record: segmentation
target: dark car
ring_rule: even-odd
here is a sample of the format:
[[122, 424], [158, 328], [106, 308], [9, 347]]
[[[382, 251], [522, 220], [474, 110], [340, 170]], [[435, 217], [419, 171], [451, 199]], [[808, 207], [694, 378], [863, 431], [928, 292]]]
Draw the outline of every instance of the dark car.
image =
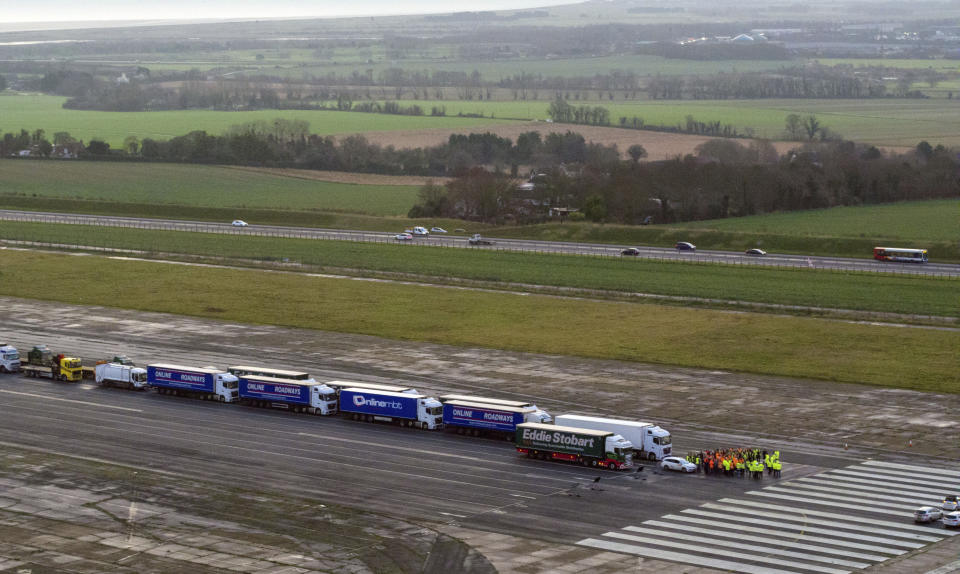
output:
[[758, 248], [752, 248], [745, 251], [746, 256], [747, 255], [754, 256], [765, 256], [766, 254], [767, 253], [763, 250]]
[[641, 254], [640, 253], [639, 249], [635, 248], [628, 248], [621, 251], [621, 255], [626, 256], [638, 256]]
[[675, 248], [679, 251], [695, 251], [697, 247], [693, 244], [688, 242], [681, 242], [683, 241], [675, 243]]

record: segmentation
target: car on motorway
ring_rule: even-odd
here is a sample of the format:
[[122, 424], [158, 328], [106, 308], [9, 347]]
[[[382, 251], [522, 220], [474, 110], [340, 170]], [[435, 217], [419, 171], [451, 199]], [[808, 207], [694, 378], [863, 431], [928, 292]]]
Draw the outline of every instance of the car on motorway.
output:
[[237, 220], [232, 221], [231, 225], [235, 227], [246, 227], [249, 225], [244, 221], [239, 219]]
[[405, 233], [400, 233], [395, 235], [393, 239], [400, 241], [409, 241], [413, 240], [413, 235], [410, 233], [403, 232]]
[[751, 256], [764, 256], [767, 254], [764, 250], [757, 248], [752, 248], [745, 251], [745, 254]]
[[416, 226], [411, 231], [412, 235], [417, 236], [429, 236], [429, 231], [424, 227], [420, 226]]
[[960, 511], [952, 511], [942, 515], [942, 523], [945, 528], [953, 528], [960, 527]]
[[635, 248], [628, 248], [621, 251], [621, 255], [626, 256], [638, 256], [641, 254], [640, 253], [639, 249]]
[[953, 511], [960, 510], [960, 496], [956, 495], [947, 495], [943, 497], [941, 505], [941, 510], [946, 511]]
[[445, 234], [448, 232], [444, 229], [440, 227], [431, 227], [429, 231], [432, 233]]
[[942, 511], [938, 508], [930, 506], [924, 506], [917, 509], [914, 514], [914, 521], [917, 523], [922, 523], [933, 522], [942, 518]]
[[665, 470], [673, 470], [691, 473], [696, 472], [696, 465], [679, 457], [670, 456], [664, 457], [660, 463], [661, 468]]
[[696, 247], [693, 243], [681, 241], [676, 243], [674, 247], [676, 249], [679, 251], [687, 251], [696, 252]]

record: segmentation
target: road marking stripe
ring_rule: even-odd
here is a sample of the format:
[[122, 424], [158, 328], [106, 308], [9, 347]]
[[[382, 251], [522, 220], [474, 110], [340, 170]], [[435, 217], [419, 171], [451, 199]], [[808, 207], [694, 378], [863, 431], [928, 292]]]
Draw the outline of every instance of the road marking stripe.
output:
[[[828, 554], [877, 562], [881, 562], [886, 560], [890, 557], [877, 554], [867, 554], [790, 541], [746, 534], [739, 530], [729, 532], [681, 524], [677, 524], [655, 520], [649, 520], [642, 523], [663, 528], [674, 528], [681, 529], [685, 532], [693, 532], [769, 544], [790, 548], [813, 551], [823, 554]], [[624, 530], [630, 530], [634, 527], [628, 526]]]
[[881, 476], [894, 480], [903, 480], [924, 482], [928, 482], [936, 484], [955, 484], [960, 480], [960, 476], [954, 477], [940, 475], [911, 472], [898, 469], [873, 466], [852, 466], [837, 470], [845, 470], [860, 473]]
[[[675, 532], [663, 531], [655, 529], [630, 526], [623, 529], [634, 532], [656, 536], [662, 536], [709, 545], [718, 545], [724, 548], [740, 549], [760, 553], [765, 556], [770, 553], [782, 557], [821, 562], [839, 566], [844, 566], [859, 569], [867, 567], [870, 563], [857, 562], [824, 556], [818, 556], [808, 553], [794, 552], [768, 546], [761, 546]], [[637, 540], [634, 536], [615, 533], [607, 533], [603, 536], [620, 538], [631, 540]], [[711, 548], [704, 548], [704, 552], [709, 553], [715, 551]]]
[[835, 469], [823, 474], [828, 475], [837, 474], [862, 478], [885, 481], [891, 484], [898, 485], [913, 485], [922, 486], [930, 488], [956, 488], [956, 483], [947, 481], [935, 481], [904, 477], [880, 472], [873, 472], [866, 469], [859, 470], [841, 469]]
[[[864, 510], [870, 510], [870, 507], [864, 506], [863, 498], [828, 494], [824, 494], [816, 492], [804, 492], [797, 489], [777, 486], [764, 488], [763, 491], [776, 492], [784, 492], [793, 495], [803, 494], [810, 497], [811, 502], [823, 504], [831, 500], [854, 502], [858, 503], [862, 506]], [[902, 515], [904, 511], [912, 514], [915, 509], [915, 505], [909, 505], [889, 503], [884, 503], [884, 509], [894, 509], [903, 511], [895, 514]], [[817, 502], [813, 498], [826, 500]], [[886, 511], [892, 514], [893, 511]], [[755, 493], [760, 491], [751, 491]]]
[[717, 510], [748, 513], [758, 516], [780, 520], [790, 521], [857, 530], [859, 532], [879, 534], [928, 542], [938, 542], [944, 539], [939, 537], [921, 535], [910, 532], [895, 532], [889, 529], [875, 528], [871, 526], [865, 526], [862, 521], [858, 522], [845, 522], [805, 516], [802, 509], [797, 509], [794, 514], [786, 514], [766, 512], [762, 512], [749, 508], [739, 508], [734, 506], [711, 503], [707, 503], [701, 506], [703, 507]]
[[881, 466], [885, 468], [897, 468], [907, 470], [916, 471], [925, 474], [945, 475], [960, 481], [960, 470], [948, 470], [910, 465], [891, 463], [879, 461], [867, 460], [860, 465], [873, 466]]
[[830, 538], [809, 535], [805, 532], [796, 533], [775, 529], [746, 526], [738, 524], [729, 524], [719, 523], [715, 520], [685, 515], [669, 514], [661, 518], [665, 519], [686, 522], [713, 527], [719, 527], [731, 529], [735, 532], [750, 532], [758, 534], [788, 538], [792, 540], [801, 539], [808, 542], [814, 542], [861, 550], [897, 555], [906, 554], [907, 550], [897, 549]]
[[140, 409], [138, 409], [116, 406], [106, 405], [99, 403], [56, 397], [52, 397], [39, 394], [30, 393], [6, 390], [0, 390], [1, 393], [37, 398], [45, 400], [58, 401], [85, 405], [98, 407], [139, 413], [144, 412]]
[[851, 489], [804, 483], [797, 481], [792, 481], [784, 484], [779, 488], [784, 488], [797, 490], [833, 493], [852, 497], [856, 500], [862, 500], [865, 504], [880, 502], [886, 504], [887, 502], [904, 503], [911, 505], [922, 505], [931, 503], [931, 497], [903, 497], [877, 494], [869, 495], [863, 492]]
[[742, 516], [704, 511], [697, 509], [686, 509], [680, 513], [694, 514], [713, 518], [758, 525], [770, 526], [786, 530], [797, 530], [803, 532], [809, 532], [817, 534], [824, 534], [839, 538], [863, 541], [915, 549], [925, 546], [925, 544], [900, 540], [895, 540], [882, 537], [850, 533], [830, 528], [824, 528], [801, 525], [796, 525], [775, 521]]
[[793, 501], [830, 506], [840, 508], [850, 509], [893, 516], [903, 517], [905, 512], [899, 511], [895, 511], [878, 508], [866, 507], [861, 504], [849, 504], [827, 500], [819, 500], [806, 497], [794, 496], [775, 493], [762, 490], [746, 492], [746, 494]]
[[894, 484], [886, 482], [869, 480], [864, 480], [841, 476], [831, 475], [815, 475], [815, 476], [793, 479], [795, 481], [817, 481], [821, 482], [826, 481], [836, 485], [842, 485], [849, 488], [855, 488], [873, 491], [889, 492], [925, 496], [932, 496], [942, 500], [943, 490], [924, 490], [919, 487], [910, 487], [906, 486], [902, 489], [894, 488], [883, 488], [895, 486]]
[[[781, 510], [787, 512], [801, 512], [806, 515], [825, 517], [844, 520], [861, 520], [860, 518], [840, 516], [835, 513], [806, 509], [807, 508], [800, 509], [795, 506], [782, 506], [765, 502], [726, 498], [722, 498], [717, 501], [723, 503], [743, 505], [773, 510]], [[929, 528], [912, 524], [907, 524], [879, 519], [875, 519], [871, 517], [865, 520], [869, 520], [871, 525], [880, 526], [930, 534], [932, 532], [937, 535], [941, 535], [952, 536], [960, 534], [960, 531], [940, 530], [933, 531]]]
[[821, 566], [777, 559], [769, 556], [759, 556], [755, 554], [749, 554], [721, 549], [705, 549], [698, 545], [672, 541], [663, 541], [647, 537], [627, 535], [616, 532], [607, 532], [604, 536], [620, 538], [651, 545], [667, 546], [672, 549], [691, 551], [737, 559], [743, 561], [754, 561], [772, 565], [783, 566], [790, 568], [805, 570], [827, 574], [847, 574], [847, 571]]
[[711, 558], [689, 554], [656, 549], [604, 540], [588, 538], [578, 542], [579, 545], [628, 554], [711, 568], [723, 571], [735, 572], [743, 574], [781, 574], [788, 573], [788, 571]]

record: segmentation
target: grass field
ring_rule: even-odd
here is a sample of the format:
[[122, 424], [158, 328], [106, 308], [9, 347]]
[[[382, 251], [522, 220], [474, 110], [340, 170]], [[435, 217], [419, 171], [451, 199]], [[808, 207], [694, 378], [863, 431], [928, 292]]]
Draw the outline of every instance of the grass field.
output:
[[323, 135], [347, 134], [371, 131], [413, 130], [437, 128], [462, 128], [476, 126], [479, 132], [484, 126], [501, 122], [495, 119], [393, 115], [328, 111], [277, 110], [243, 111], [223, 111], [191, 110], [146, 112], [105, 112], [63, 109], [62, 105], [66, 98], [54, 96], [38, 95], [7, 94], [0, 96], [0, 131], [17, 132], [22, 129], [32, 132], [39, 128], [44, 129], [48, 137], [59, 131], [67, 131], [75, 138], [84, 140], [101, 139], [115, 147], [120, 147], [127, 136], [133, 135], [141, 139], [148, 138], [165, 140], [199, 130], [218, 135], [234, 125], [257, 121], [272, 121], [278, 118], [309, 121], [311, 133]]
[[[324, 135], [379, 131], [473, 128], [482, 132], [484, 127], [514, 119], [546, 119], [549, 97], [542, 93], [542, 99], [535, 101], [472, 101], [445, 100], [401, 101], [405, 105], [416, 103], [428, 109], [434, 106], [446, 106], [448, 117], [418, 117], [325, 111], [268, 110], [245, 112], [223, 112], [194, 110], [162, 112], [98, 112], [62, 109], [64, 98], [39, 95], [0, 95], [0, 129], [8, 131], [44, 129], [50, 135], [58, 131], [67, 131], [79, 139], [102, 138], [116, 148], [129, 135], [166, 139], [198, 130], [219, 134], [231, 126], [253, 121], [269, 121], [279, 117], [309, 121], [311, 132]], [[793, 114], [816, 114], [825, 126], [851, 140], [891, 146], [913, 146], [923, 139], [935, 144], [960, 145], [960, 100], [933, 99], [925, 100], [879, 99], [875, 100], [751, 100], [719, 101], [647, 101], [624, 103], [620, 101], [570, 101], [575, 105], [601, 105], [607, 108], [615, 126], [621, 117], [639, 117], [651, 125], [677, 125], [689, 115], [700, 121], [717, 121], [735, 126], [742, 134], [751, 128], [758, 137], [782, 139], [786, 115]], [[485, 118], [454, 117], [459, 113], [484, 114]], [[577, 130], [575, 125], [554, 125], [548, 129]]]
[[405, 215], [416, 200], [417, 186], [364, 185], [315, 181], [225, 167], [181, 164], [46, 161], [0, 161], [0, 205], [4, 204], [5, 196], [79, 199], [106, 202], [204, 207], [346, 212], [385, 216]]
[[[11, 296], [224, 319], [228, 321], [309, 328], [448, 344], [667, 364], [824, 379], [939, 392], [958, 392], [959, 333], [804, 318], [677, 308], [642, 304], [590, 301], [314, 277], [256, 271], [200, 268], [158, 263], [8, 251], [0, 251], [0, 294]], [[250, 301], [273, 301], [277, 293], [284, 293], [283, 305], [249, 305]], [[901, 360], [904, 348], [910, 349], [911, 361]], [[62, 280], [64, 269], [70, 269], [70, 281]]]
[[673, 228], [818, 237], [881, 238], [915, 243], [922, 248], [925, 242], [952, 242], [958, 239], [960, 215], [960, 200], [950, 199], [852, 207], [840, 207], [822, 210], [805, 211], [673, 224]]
[[[768, 99], [763, 100], [697, 101], [645, 101], [624, 103], [620, 101], [569, 101], [573, 105], [599, 105], [609, 109], [612, 125], [618, 125], [620, 117], [641, 117], [646, 124], [672, 126], [684, 124], [688, 115], [705, 122], [716, 121], [735, 126], [741, 134], [751, 128], [757, 137], [783, 140], [786, 115], [816, 115], [826, 127], [849, 140], [892, 146], [915, 146], [919, 141], [926, 140], [933, 144], [960, 145], [960, 101], [940, 99], [921, 100], [889, 99], [859, 100], [782, 100]], [[405, 106], [416, 102], [422, 106], [445, 106], [448, 114], [467, 113], [482, 114], [488, 117], [519, 119], [546, 119], [549, 99], [535, 101], [500, 102], [494, 101], [404, 101]], [[576, 126], [556, 125], [550, 129], [564, 128], [576, 131]]]
[[568, 256], [425, 247], [410, 245], [378, 244], [130, 229], [76, 225], [0, 222], [0, 238], [85, 246], [123, 248], [155, 252], [189, 254], [274, 261], [285, 260], [327, 267], [414, 274], [423, 276], [607, 290], [628, 293], [637, 292], [792, 305], [960, 317], [956, 294], [959, 283], [955, 280], [866, 273], [839, 273], [801, 269], [777, 269], [742, 266], [661, 262], [610, 257]]

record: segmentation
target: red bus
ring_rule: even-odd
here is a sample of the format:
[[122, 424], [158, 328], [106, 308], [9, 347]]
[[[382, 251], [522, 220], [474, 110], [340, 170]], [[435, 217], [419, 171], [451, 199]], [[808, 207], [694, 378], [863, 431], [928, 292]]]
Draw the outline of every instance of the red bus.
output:
[[874, 247], [874, 259], [882, 261], [924, 263], [928, 261], [927, 249], [892, 248], [890, 247]]

